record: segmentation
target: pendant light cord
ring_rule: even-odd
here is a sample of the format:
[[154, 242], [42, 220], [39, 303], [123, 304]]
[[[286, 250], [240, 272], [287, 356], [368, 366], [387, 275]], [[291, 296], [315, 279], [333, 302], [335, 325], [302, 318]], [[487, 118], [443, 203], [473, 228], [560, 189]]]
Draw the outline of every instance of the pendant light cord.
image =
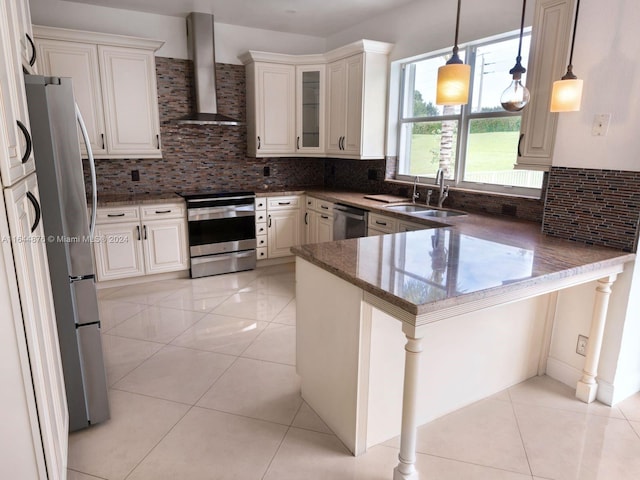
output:
[[514, 67], [508, 72], [513, 75], [514, 80], [520, 80], [522, 75], [522, 74], [526, 73], [526, 69], [522, 66], [521, 61], [522, 60], [521, 53], [522, 42], [526, 8], [526, 0], [523, 0], [520, 31], [519, 41], [518, 52], [516, 59], [516, 63]]
[[517, 57], [519, 62], [521, 59], [521, 51], [523, 35], [524, 24], [525, 18], [526, 4], [526, 0], [523, 0], [522, 14], [521, 18], [520, 35], [519, 42], [518, 53]]
[[457, 12], [456, 27], [455, 31], [454, 50], [454, 54], [457, 54], [458, 50], [458, 40], [459, 28], [460, 18], [461, 0], [458, 0]]
[[574, 27], [572, 36], [572, 40], [570, 54], [569, 65], [572, 66], [573, 61], [572, 63], [574, 49], [575, 39], [577, 27], [578, 15], [579, 12], [580, 0], [577, 0], [576, 9], [575, 19], [574, 23]]

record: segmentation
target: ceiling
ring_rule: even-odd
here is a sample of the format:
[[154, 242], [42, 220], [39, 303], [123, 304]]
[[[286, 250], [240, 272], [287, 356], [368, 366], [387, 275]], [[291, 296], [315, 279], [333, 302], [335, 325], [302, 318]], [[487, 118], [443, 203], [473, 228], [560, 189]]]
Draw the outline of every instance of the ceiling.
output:
[[192, 11], [214, 14], [216, 22], [322, 37], [326, 37], [402, 5], [410, 3], [415, 0], [67, 0], [73, 2], [165, 15], [184, 17]]

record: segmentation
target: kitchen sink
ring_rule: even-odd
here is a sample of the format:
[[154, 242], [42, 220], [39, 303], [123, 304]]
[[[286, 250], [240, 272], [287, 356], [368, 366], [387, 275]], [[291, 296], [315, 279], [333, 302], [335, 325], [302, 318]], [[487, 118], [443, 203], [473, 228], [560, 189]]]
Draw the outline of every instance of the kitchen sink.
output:
[[413, 216], [426, 218], [433, 217], [437, 217], [441, 218], [445, 217], [460, 216], [466, 215], [466, 213], [458, 211], [441, 209], [436, 209], [430, 206], [414, 204], [393, 204], [385, 206], [384, 208], [391, 211], [406, 213]]

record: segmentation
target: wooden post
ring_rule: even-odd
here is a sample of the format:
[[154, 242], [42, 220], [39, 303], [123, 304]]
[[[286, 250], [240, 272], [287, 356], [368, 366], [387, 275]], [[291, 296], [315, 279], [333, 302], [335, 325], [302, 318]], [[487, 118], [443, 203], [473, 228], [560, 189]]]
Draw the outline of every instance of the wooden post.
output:
[[401, 436], [399, 458], [399, 462], [394, 471], [393, 480], [418, 480], [419, 476], [415, 467], [416, 457], [417, 425], [417, 420], [416, 416], [418, 396], [418, 383], [420, 355], [422, 351], [421, 338], [416, 338], [414, 333], [405, 332], [407, 342], [405, 346], [405, 362], [402, 415]]
[[576, 390], [576, 397], [586, 403], [590, 403], [595, 400], [598, 386], [596, 379], [602, 344], [607, 312], [611, 291], [611, 287], [617, 276], [618, 275], [614, 274], [600, 279], [598, 281], [588, 342], [582, 377], [578, 382]]

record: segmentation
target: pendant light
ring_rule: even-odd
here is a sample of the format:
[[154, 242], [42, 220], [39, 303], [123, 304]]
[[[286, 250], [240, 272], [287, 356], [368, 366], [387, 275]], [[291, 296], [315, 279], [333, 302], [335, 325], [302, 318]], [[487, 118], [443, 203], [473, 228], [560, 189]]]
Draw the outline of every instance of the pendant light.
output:
[[470, 77], [471, 67], [463, 63], [458, 54], [458, 38], [460, 18], [460, 12], [461, 0], [458, 0], [457, 15], [455, 35], [455, 39], [452, 57], [448, 60], [446, 64], [438, 69], [436, 100], [436, 105], [460, 105], [468, 103]]
[[508, 88], [502, 93], [500, 100], [502, 106], [506, 111], [513, 112], [521, 111], [529, 102], [530, 98], [530, 91], [522, 84], [521, 79], [526, 70], [521, 63], [521, 52], [526, 5], [526, 0], [523, 1], [518, 51], [515, 66], [509, 72], [512, 76], [512, 81]]
[[568, 112], [580, 110], [583, 85], [583, 80], [577, 78], [573, 71], [573, 65], [572, 63], [579, 8], [581, 0], [577, 0], [574, 25], [571, 45], [569, 62], [566, 74], [559, 80], [554, 82], [552, 90], [550, 112]]

